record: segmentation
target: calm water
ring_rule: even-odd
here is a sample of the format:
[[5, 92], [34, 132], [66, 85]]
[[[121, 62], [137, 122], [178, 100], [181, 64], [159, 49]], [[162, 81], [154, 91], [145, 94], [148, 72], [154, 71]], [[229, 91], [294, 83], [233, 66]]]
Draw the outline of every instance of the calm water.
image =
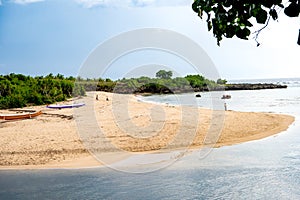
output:
[[[69, 170], [36, 170], [0, 171], [0, 199], [300, 199], [300, 110], [300, 88], [296, 81], [286, 82], [291, 86], [287, 89], [252, 91], [239, 91], [225, 92], [232, 95], [232, 99], [226, 101], [229, 110], [258, 111], [290, 114], [296, 117], [296, 121], [287, 131], [274, 136], [257, 141], [248, 142], [243, 144], [213, 149], [206, 157], [202, 157], [201, 152], [196, 151], [184, 157], [168, 167], [149, 173], [137, 174], [122, 172], [108, 168], [104, 168]], [[195, 100], [198, 106], [216, 107], [224, 103], [218, 100], [218, 94], [204, 93], [201, 99]], [[143, 100], [176, 104], [176, 100], [182, 97], [160, 96], [151, 96]], [[136, 166], [127, 165], [133, 171]], [[195, 94], [187, 94], [193, 96]]]

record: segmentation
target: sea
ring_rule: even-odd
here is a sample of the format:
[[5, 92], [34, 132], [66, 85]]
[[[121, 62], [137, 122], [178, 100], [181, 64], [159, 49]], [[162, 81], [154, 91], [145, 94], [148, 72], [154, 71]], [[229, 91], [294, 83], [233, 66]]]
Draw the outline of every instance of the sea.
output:
[[[142, 166], [132, 162], [123, 162], [123, 168], [108, 166], [94, 168], [78, 169], [17, 170], [8, 170], [0, 171], [0, 199], [131, 199], [145, 199], [154, 200], [159, 199], [168, 200], [181, 199], [185, 200], [194, 199], [300, 199], [300, 78], [293, 79], [245, 80], [229, 81], [233, 83], [275, 83], [288, 85], [287, 89], [256, 90], [240, 91], [223, 91], [224, 94], [229, 94], [233, 98], [219, 101], [220, 93], [216, 92], [201, 93], [201, 98], [195, 98], [195, 94], [161, 95], [156, 95], [145, 97], [139, 97], [139, 100], [171, 105], [183, 104], [220, 109], [224, 109], [224, 102], [229, 110], [252, 112], [261, 112], [287, 114], [295, 117], [295, 121], [288, 130], [273, 136], [258, 140], [235, 145], [209, 149], [205, 154], [200, 150], [191, 151], [173, 162], [163, 167], [145, 171], [141, 170]], [[184, 99], [193, 99], [192, 104]], [[145, 154], [147, 160], [150, 156]], [[151, 169], [150, 163], [147, 169]], [[164, 159], [169, 157], [165, 154]]]

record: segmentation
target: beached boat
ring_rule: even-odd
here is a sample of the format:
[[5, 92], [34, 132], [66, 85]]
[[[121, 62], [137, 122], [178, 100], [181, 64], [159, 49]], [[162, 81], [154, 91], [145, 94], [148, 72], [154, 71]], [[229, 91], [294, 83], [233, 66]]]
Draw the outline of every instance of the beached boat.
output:
[[42, 111], [36, 111], [31, 113], [26, 112], [28, 113], [24, 113], [8, 114], [0, 114], [0, 119], [7, 120], [13, 120], [24, 119], [28, 119], [36, 117], [42, 114]]
[[72, 104], [58, 105], [48, 105], [47, 108], [55, 109], [59, 109], [72, 108], [76, 108], [81, 107], [85, 105], [84, 103], [80, 103], [76, 104]]

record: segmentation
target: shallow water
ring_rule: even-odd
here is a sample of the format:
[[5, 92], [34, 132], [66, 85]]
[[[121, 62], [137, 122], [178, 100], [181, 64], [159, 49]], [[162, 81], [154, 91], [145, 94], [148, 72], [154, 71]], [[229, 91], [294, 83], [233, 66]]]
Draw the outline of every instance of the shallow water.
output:
[[[210, 150], [208, 154], [204, 154], [203, 151], [195, 151], [181, 158], [169, 166], [153, 172], [136, 174], [123, 172], [108, 168], [104, 168], [69, 170], [32, 170], [0, 171], [0, 199], [300, 199], [300, 111], [300, 87], [289, 87], [288, 89], [251, 91], [238, 91], [226, 92], [232, 94], [232, 99], [226, 101], [228, 108], [232, 110], [273, 112], [290, 114], [296, 117], [295, 123], [286, 131], [277, 135], [260, 140]], [[143, 100], [162, 102], [171, 104], [175, 102], [165, 100], [171, 96], [151, 96]], [[201, 99], [197, 99], [197, 104], [204, 107], [210, 104], [209, 93], [204, 93]], [[127, 168], [134, 171], [137, 166], [128, 164]]]

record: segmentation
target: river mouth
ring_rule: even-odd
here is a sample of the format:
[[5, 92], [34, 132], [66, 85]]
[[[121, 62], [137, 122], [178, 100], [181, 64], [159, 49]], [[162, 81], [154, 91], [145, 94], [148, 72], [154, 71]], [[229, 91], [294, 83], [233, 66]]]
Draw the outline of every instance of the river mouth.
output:
[[[62, 169], [42, 170], [7, 170], [0, 171], [1, 178], [0, 183], [0, 196], [5, 199], [18, 198], [25, 199], [42, 198], [58, 199], [66, 195], [71, 199], [88, 197], [102, 199], [122, 199], [127, 198], [142, 199], [214, 199], [218, 198], [233, 199], [237, 198], [258, 199], [266, 196], [270, 198], [296, 199], [300, 197], [299, 189], [300, 185], [300, 140], [299, 136], [300, 124], [299, 88], [289, 88], [285, 90], [280, 90], [263, 91], [255, 93], [250, 91], [233, 92], [228, 105], [234, 110], [277, 113], [295, 115], [295, 121], [288, 130], [276, 135], [259, 140], [246, 142], [241, 144], [213, 149], [208, 155], [204, 156], [198, 151], [192, 151], [169, 166], [151, 173], [142, 173], [136, 174], [105, 167], [88, 169], [72, 169], [66, 170]], [[142, 166], [126, 165], [131, 171]], [[237, 98], [243, 96], [254, 98], [243, 99]]]

